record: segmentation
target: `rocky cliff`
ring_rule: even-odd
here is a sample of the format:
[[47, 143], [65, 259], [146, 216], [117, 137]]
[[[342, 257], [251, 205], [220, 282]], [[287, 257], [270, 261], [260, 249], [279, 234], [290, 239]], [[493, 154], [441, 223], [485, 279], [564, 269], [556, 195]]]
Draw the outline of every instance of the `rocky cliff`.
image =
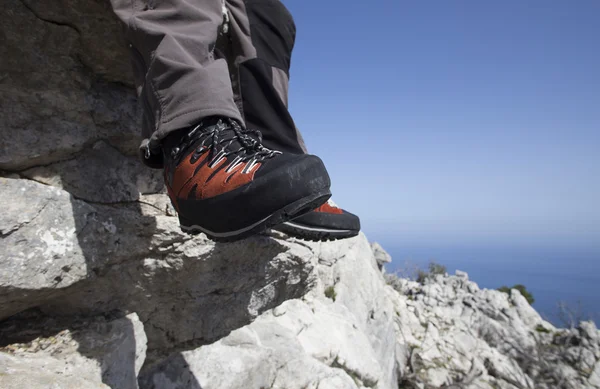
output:
[[592, 323], [582, 323], [575, 329], [558, 329], [543, 320], [516, 290], [509, 294], [481, 289], [464, 274], [431, 276], [423, 284], [397, 278], [386, 284], [382, 268], [391, 259], [379, 245], [370, 245], [364, 235], [341, 242], [309, 243], [272, 233], [229, 244], [212, 243], [202, 235], [192, 238], [181, 233], [163, 190], [159, 172], [146, 169], [136, 160], [138, 109], [131, 85], [127, 55], [118, 36], [119, 28], [105, 0], [61, 0], [50, 2], [7, 0], [0, 28], [0, 197], [3, 209], [0, 218], [0, 388], [192, 388], [278, 388], [282, 389], [405, 388], [600, 388], [600, 333]]

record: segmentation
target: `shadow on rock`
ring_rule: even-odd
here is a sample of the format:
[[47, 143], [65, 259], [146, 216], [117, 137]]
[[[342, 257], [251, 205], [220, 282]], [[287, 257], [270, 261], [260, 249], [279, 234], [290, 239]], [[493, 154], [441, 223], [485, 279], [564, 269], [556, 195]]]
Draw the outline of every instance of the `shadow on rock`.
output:
[[[74, 288], [83, 283], [93, 283], [113, 266], [124, 261], [134, 261], [143, 256], [149, 247], [156, 228], [155, 217], [144, 215], [137, 200], [111, 204], [92, 203], [75, 197], [61, 189], [29, 180], [0, 178], [0, 192], [9, 199], [21, 199], [9, 202], [0, 220], [2, 248], [0, 252], [0, 317], [5, 319], [0, 325], [0, 345], [5, 347], [4, 364], [18, 370], [20, 364], [40, 380], [68, 380], [57, 382], [60, 386], [69, 382], [77, 388], [100, 377], [103, 383], [116, 388], [137, 388], [137, 376], [145, 359], [147, 341], [142, 324], [135, 314], [126, 316], [126, 312], [95, 312], [94, 316], [83, 316], [74, 311], [69, 317], [57, 317], [53, 310], [20, 312], [29, 308], [42, 306], [49, 301], [63, 302]], [[86, 194], [77, 192], [77, 187], [98, 188], [96, 196], [117, 186], [110, 176], [97, 176], [90, 180], [84, 164], [79, 164], [62, 176], [47, 174], [50, 185], [63, 185], [85, 198]], [[63, 171], [55, 165], [38, 169], [46, 173], [54, 170], [57, 174]], [[36, 367], [33, 358], [45, 358], [44, 365]], [[68, 365], [67, 372], [63, 374], [61, 368]], [[18, 386], [30, 385], [18, 380]], [[10, 385], [9, 380], [0, 385]], [[100, 163], [96, 168], [104, 169]]]
[[140, 388], [147, 389], [163, 389], [167, 387], [181, 389], [203, 389], [192, 371], [189, 364], [181, 354], [175, 354], [170, 359], [171, 363], [167, 365], [157, 374], [147, 377], [140, 377]]
[[[18, 314], [0, 323], [0, 360], [14, 374], [5, 374], [0, 377], [0, 387], [39, 387], [35, 382], [44, 381], [46, 386], [69, 387], [97, 387], [98, 380], [112, 388], [134, 389], [138, 388], [137, 377], [145, 358], [146, 348], [146, 339], [142, 324], [134, 313], [126, 316], [118, 313], [92, 317], [73, 316], [67, 317], [55, 317], [44, 314], [35, 308]], [[21, 370], [28, 371], [27, 375], [14, 373]]]
[[[76, 312], [91, 314], [119, 309], [137, 313], [144, 324], [148, 339], [149, 354], [147, 363], [151, 364], [171, 353], [194, 348], [217, 340], [233, 330], [249, 323], [262, 312], [278, 305], [284, 300], [299, 297], [307, 291], [312, 281], [311, 275], [310, 252], [299, 246], [289, 246], [284, 242], [266, 237], [256, 237], [235, 243], [220, 244], [211, 242], [202, 235], [192, 239], [181, 234], [179, 239], [160, 245], [138, 260], [123, 262], [106, 268], [97, 278], [73, 287], [69, 295], [44, 306], [44, 311], [65, 314]], [[166, 236], [164, 222], [178, 232], [177, 218], [163, 217], [159, 220], [157, 237]]]

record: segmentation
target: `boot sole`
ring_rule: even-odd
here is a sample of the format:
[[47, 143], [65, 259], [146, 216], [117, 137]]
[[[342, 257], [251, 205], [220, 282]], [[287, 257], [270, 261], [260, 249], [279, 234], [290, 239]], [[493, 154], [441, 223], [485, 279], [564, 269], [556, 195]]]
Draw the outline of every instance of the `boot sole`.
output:
[[322, 228], [305, 226], [291, 221], [287, 221], [273, 228], [273, 230], [282, 232], [290, 236], [309, 241], [329, 241], [349, 238], [357, 236], [360, 232], [357, 230], [341, 230]]
[[234, 231], [222, 232], [214, 232], [200, 226], [189, 223], [183, 218], [179, 216], [181, 230], [186, 233], [193, 235], [201, 233], [205, 233], [209, 239], [218, 242], [231, 242], [241, 240], [250, 236], [263, 232], [271, 227], [279, 225], [313, 210], [327, 201], [332, 196], [329, 188], [312, 194], [294, 202], [275, 212], [261, 220], [243, 228]]

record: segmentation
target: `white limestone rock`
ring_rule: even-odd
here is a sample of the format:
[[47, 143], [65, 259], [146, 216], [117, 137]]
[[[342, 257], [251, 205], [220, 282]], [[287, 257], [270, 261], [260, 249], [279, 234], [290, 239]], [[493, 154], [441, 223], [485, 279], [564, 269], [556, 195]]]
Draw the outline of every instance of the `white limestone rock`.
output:
[[76, 199], [66, 191], [29, 180], [0, 178], [0, 195], [6, 205], [0, 216], [0, 240], [2, 247], [0, 251], [0, 320], [25, 309], [41, 305], [51, 299], [60, 297], [69, 293], [68, 289], [82, 281], [97, 278], [112, 265], [132, 261], [139, 264], [139, 258], [156, 251], [160, 247], [184, 240], [185, 235], [180, 232], [175, 218], [157, 218], [157, 210], [150, 206], [136, 202], [113, 206], [93, 205]]
[[[108, 322], [100, 318], [79, 323], [76, 329], [63, 329], [51, 336], [43, 335], [29, 342], [12, 344], [0, 349], [0, 388], [26, 388], [30, 389], [55, 388], [107, 388], [138, 389], [137, 376], [145, 360], [146, 340], [142, 324], [135, 313]], [[4, 327], [11, 325], [18, 328], [2, 328], [3, 332], [12, 332], [4, 336], [23, 337], [34, 331], [29, 318], [21, 320], [13, 317], [12, 321], [2, 323]]]
[[385, 264], [390, 263], [392, 262], [392, 258], [379, 243], [375, 242], [371, 243], [371, 247], [374, 256], [379, 268], [382, 269]]
[[72, 199], [67, 192], [26, 180], [0, 178], [0, 195], [4, 201], [3, 212], [0, 213], [0, 239], [2, 246], [0, 253], [0, 319], [37, 304], [54, 295], [57, 290], [65, 288], [87, 277], [88, 272], [86, 260], [77, 242], [78, 230], [74, 214], [93, 212], [91, 207], [82, 202]]
[[135, 258], [103, 268], [98, 277], [74, 286], [70, 291], [59, 299], [52, 300], [42, 307], [47, 312], [66, 314], [109, 312], [115, 310], [135, 310], [146, 325], [146, 331], [149, 341], [149, 359], [154, 360], [162, 357], [164, 353], [188, 348], [196, 342], [202, 343], [213, 342], [232, 331], [249, 323], [262, 313], [281, 304], [284, 300], [302, 297], [316, 281], [316, 259], [311, 251], [302, 245], [261, 236], [254, 237], [241, 242], [222, 244], [211, 242], [203, 234], [191, 239], [179, 232], [177, 218], [161, 216], [154, 218], [158, 231], [153, 237], [145, 257]]
[[510, 295], [494, 290], [479, 289], [473, 282], [469, 281], [466, 273], [458, 272], [456, 276], [438, 277], [426, 280], [424, 285], [412, 281], [390, 282], [400, 291], [393, 298], [398, 341], [403, 357], [396, 355], [400, 380], [416, 387], [440, 387], [481, 388], [488, 387], [513, 388], [554, 388], [558, 385], [567, 388], [596, 388], [598, 356], [598, 331], [592, 323], [581, 323], [579, 328], [571, 330], [558, 329], [543, 320], [518, 291], [513, 290]]
[[[285, 388], [395, 388], [397, 379], [395, 369], [395, 334], [393, 324], [393, 305], [366, 239], [362, 235], [354, 239], [331, 243], [303, 243], [312, 249], [321, 264], [317, 270], [320, 275], [313, 288], [301, 299], [290, 300], [263, 314], [250, 324], [237, 330], [215, 343], [194, 350], [177, 353], [143, 373], [140, 383], [145, 388], [182, 388], [187, 386], [195, 388], [258, 388], [262, 387]], [[332, 287], [334, 292], [324, 292]]]
[[14, 356], [0, 352], [0, 386], [4, 389], [44, 389], [48, 388], [59, 389], [109, 389], [110, 387], [97, 380], [95, 372], [88, 371], [89, 367], [80, 365], [75, 370], [74, 366], [65, 366], [64, 362], [43, 356], [34, 355], [26, 357], [22, 356]]

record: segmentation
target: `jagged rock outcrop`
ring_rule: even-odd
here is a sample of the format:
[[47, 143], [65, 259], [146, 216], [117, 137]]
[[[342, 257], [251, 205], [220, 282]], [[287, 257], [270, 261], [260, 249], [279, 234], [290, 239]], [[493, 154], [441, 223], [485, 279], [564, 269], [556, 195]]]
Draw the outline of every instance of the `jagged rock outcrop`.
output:
[[[34, 316], [17, 312], [33, 306], [49, 317], [60, 317], [63, 324], [70, 317], [96, 317], [116, 312], [135, 313], [143, 323], [148, 340], [147, 366], [140, 379], [141, 387], [188, 387], [181, 379], [193, 377], [204, 387], [231, 387], [237, 381], [242, 388], [248, 383], [247, 373], [256, 377], [261, 384], [276, 384], [280, 387], [302, 387], [301, 383], [336, 387], [340, 381], [350, 388], [361, 386], [392, 388], [397, 379], [394, 366], [395, 338], [392, 302], [384, 297], [387, 287], [365, 236], [340, 242], [310, 243], [262, 235], [239, 243], [216, 244], [200, 236], [192, 239], [178, 231], [177, 218], [140, 202], [141, 209], [132, 209], [130, 204], [107, 205], [91, 204], [75, 199], [65, 191], [24, 179], [0, 178], [1, 193], [12, 199], [24, 191], [34, 199], [40, 199], [29, 215], [16, 208], [0, 217], [6, 250], [0, 251], [1, 286], [0, 300], [5, 321], [0, 327], [4, 345], [20, 342], [14, 323], [39, 321]], [[245, 370], [231, 376], [224, 367], [219, 377], [205, 368], [211, 364], [236, 363], [224, 349], [241, 356], [240, 347], [248, 351]], [[256, 350], [250, 350], [247, 333], [255, 340]], [[144, 217], [153, 219], [154, 223], [140, 223]], [[251, 360], [263, 370], [251, 369]], [[35, 343], [47, 342], [41, 334]], [[306, 365], [306, 370], [297, 370], [298, 364]], [[167, 385], [167, 377], [178, 377]]]
[[151, 200], [132, 203], [106, 205], [89, 203], [74, 198], [66, 191], [23, 179], [0, 178], [0, 191], [4, 197], [14, 199], [26, 194], [22, 202], [13, 200], [7, 204], [8, 212], [0, 216], [4, 248], [0, 253], [0, 318], [5, 318], [27, 308], [43, 306], [46, 311], [64, 314], [96, 314], [118, 310], [136, 312], [144, 322], [152, 322], [146, 329], [152, 350], [167, 350], [187, 342], [205, 342], [216, 339], [248, 322], [264, 310], [274, 307], [286, 299], [303, 296], [314, 281], [314, 255], [306, 246], [262, 237], [238, 243], [220, 244], [209, 241], [203, 236], [192, 239], [179, 230], [178, 219], [149, 204]]
[[140, 382], [144, 388], [182, 388], [190, 377], [194, 377], [201, 388], [271, 388], [355, 388], [359, 387], [388, 388], [394, 387], [397, 380], [394, 364], [395, 334], [393, 326], [393, 313], [391, 301], [385, 298], [385, 286], [376, 267], [376, 263], [363, 236], [346, 242], [309, 244], [318, 261], [315, 272], [319, 275], [312, 290], [300, 299], [289, 300], [272, 310], [266, 312], [249, 325], [233, 332], [216, 343], [196, 349], [175, 354], [146, 371]]
[[379, 243], [375, 242], [371, 243], [373, 254], [380, 270], [384, 270], [384, 266], [387, 264], [392, 262], [392, 258], [391, 257], [383, 248]]
[[379, 244], [369, 245], [364, 235], [340, 242], [310, 243], [271, 233], [228, 245], [211, 242], [202, 235], [192, 238], [179, 231], [177, 217], [162, 189], [160, 172], [145, 168], [136, 160], [139, 112], [130, 79], [129, 60], [107, 0], [64, 0], [49, 2], [7, 0], [0, 31], [0, 170], [0, 199], [4, 208], [0, 215], [0, 388], [156, 388], [228, 389], [485, 388], [600, 388], [600, 334], [592, 322], [573, 329], [558, 329], [543, 321], [516, 290], [509, 294], [481, 289], [463, 273], [427, 278], [423, 284], [386, 275], [384, 265], [392, 259]]
[[472, 388], [597, 388], [600, 368], [600, 344], [598, 340], [599, 332], [593, 323], [585, 322], [575, 329], [559, 329], [542, 319], [517, 290], [512, 290], [510, 295], [494, 290], [480, 289], [475, 282], [469, 281], [466, 273], [457, 271], [457, 275], [449, 277], [440, 275], [428, 277], [423, 284], [404, 279], [387, 278], [398, 292], [394, 299], [400, 348], [397, 356], [401, 370], [402, 380], [416, 387], [417, 383], [433, 388], [450, 386]]
[[[34, 305], [38, 310], [15, 314], [0, 324], [0, 354], [6, 363], [5, 385], [25, 383], [35, 389], [39, 382], [56, 379], [58, 387], [100, 387], [100, 382], [113, 387], [132, 387], [114, 378], [131, 377], [132, 372], [138, 373], [139, 388], [485, 388], [597, 388], [600, 375], [600, 333], [592, 323], [582, 323], [578, 329], [560, 330], [543, 321], [516, 289], [509, 294], [481, 289], [464, 274], [428, 277], [423, 284], [388, 276], [392, 286], [386, 284], [376, 256], [382, 249], [374, 251], [363, 236], [339, 242], [309, 243], [278, 236], [260, 236], [237, 243], [217, 245], [201, 237], [190, 239], [177, 231], [177, 219], [148, 205], [156, 222], [150, 246], [138, 247], [143, 254], [113, 245], [102, 237], [136, 232], [130, 223], [135, 212], [124, 205], [110, 207], [116, 213], [108, 228], [100, 215], [110, 210], [96, 207], [89, 234], [64, 246], [62, 255], [42, 250], [51, 240], [35, 240], [36, 234], [54, 230], [44, 226], [44, 210], [23, 222], [1, 223], [12, 227], [4, 239], [14, 237], [40, 249], [17, 267], [26, 271], [11, 281], [17, 282], [30, 278], [28, 285], [19, 284], [18, 292], [32, 291], [37, 280], [26, 269], [43, 269], [40, 273], [53, 275], [65, 266], [58, 259], [72, 259], [87, 249], [105, 260], [97, 262], [93, 273], [81, 272], [76, 283], [47, 285], [42, 289], [53, 292], [43, 296], [23, 292], [21, 308]], [[90, 357], [82, 340], [99, 331], [97, 321], [135, 323], [130, 340], [113, 342], [118, 351], [105, 346]], [[23, 179], [2, 179], [4, 195], [7, 186], [26, 187], [25, 191], [42, 199], [47, 191], [59, 199], [71, 197], [66, 192]], [[144, 367], [109, 375], [103, 366], [130, 357], [128, 366], [140, 366], [145, 354], [146, 335], [148, 349]], [[56, 236], [78, 236], [78, 232], [66, 223]], [[28, 363], [32, 368], [26, 379], [21, 372]], [[5, 276], [4, 287], [10, 290], [11, 277]], [[91, 248], [82, 250], [89, 238]], [[61, 209], [54, 204], [43, 209]], [[4, 307], [6, 295], [0, 295]], [[127, 332], [117, 327], [117, 334]]]

